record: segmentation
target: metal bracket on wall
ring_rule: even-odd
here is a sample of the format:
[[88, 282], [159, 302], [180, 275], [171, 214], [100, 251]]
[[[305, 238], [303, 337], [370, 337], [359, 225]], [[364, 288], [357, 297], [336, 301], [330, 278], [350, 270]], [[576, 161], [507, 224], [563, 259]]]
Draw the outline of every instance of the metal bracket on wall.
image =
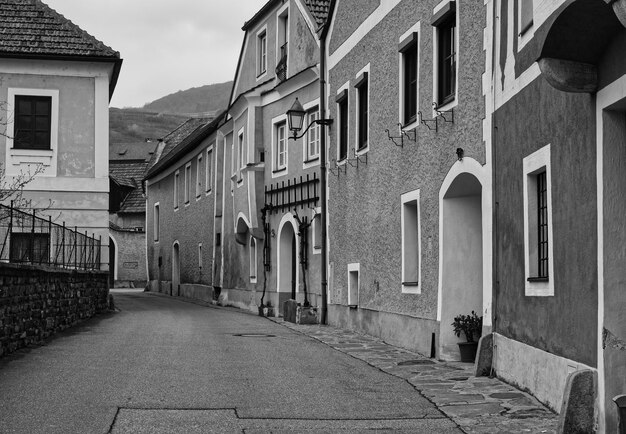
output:
[[342, 171], [343, 171], [344, 175], [346, 174], [347, 170], [347, 169], [346, 165], [338, 165], [336, 160], [334, 159], [333, 158], [334, 166], [335, 167], [328, 167], [328, 172], [335, 176], [339, 176]]
[[433, 107], [438, 117], [442, 118], [445, 122], [450, 123], [454, 123], [454, 108], [449, 109], [444, 111], [438, 110], [438, 106], [436, 102], [433, 102]]
[[[360, 162], [364, 164], [367, 164], [367, 153], [360, 155], [356, 154], [356, 149], [353, 148], [354, 158], [348, 159], [347, 158], [346, 163], [353, 167], [359, 168], [358, 167]], [[355, 164], [351, 163], [355, 161]]]
[[[429, 130], [434, 130], [438, 133], [438, 121], [437, 123], [438, 116], [432, 119], [424, 119], [421, 111], [418, 111], [418, 115], [420, 123], [425, 125], [427, 126]], [[434, 123], [434, 127], [430, 126]]]
[[[416, 142], [417, 133], [415, 128], [409, 131], [402, 129], [404, 128], [402, 124], [398, 123], [399, 130], [400, 136], [391, 136], [389, 129], [384, 129], [388, 136], [388, 139], [393, 142], [396, 146], [403, 147], [405, 138], [414, 142]], [[400, 139], [400, 143], [396, 142], [396, 139]], [[411, 139], [411, 132], [413, 137]]]

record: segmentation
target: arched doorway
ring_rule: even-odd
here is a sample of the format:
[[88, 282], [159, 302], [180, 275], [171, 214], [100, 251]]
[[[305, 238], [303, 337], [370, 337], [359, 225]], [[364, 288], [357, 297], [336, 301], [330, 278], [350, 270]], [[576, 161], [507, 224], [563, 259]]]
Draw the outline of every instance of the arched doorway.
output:
[[[298, 250], [294, 225], [290, 219], [283, 219], [279, 228], [278, 251], [277, 250], [278, 258], [277, 289], [279, 293], [288, 294], [290, 298], [295, 299], [298, 288], [298, 279], [299, 275], [297, 266]], [[281, 296], [281, 301], [286, 296]]]
[[174, 295], [180, 296], [180, 263], [179, 244], [176, 240], [173, 245], [172, 256], [172, 284], [171, 288], [170, 295]]
[[461, 360], [457, 343], [465, 341], [465, 336], [456, 337], [451, 326], [455, 316], [462, 314], [470, 314], [473, 310], [481, 317], [483, 309], [483, 252], [482, 185], [475, 175], [468, 173], [459, 173], [445, 190], [441, 201], [440, 278], [440, 323], [439, 358], [445, 360]]
[[109, 287], [114, 289], [115, 281], [117, 278], [117, 250], [115, 242], [113, 238], [109, 235]]

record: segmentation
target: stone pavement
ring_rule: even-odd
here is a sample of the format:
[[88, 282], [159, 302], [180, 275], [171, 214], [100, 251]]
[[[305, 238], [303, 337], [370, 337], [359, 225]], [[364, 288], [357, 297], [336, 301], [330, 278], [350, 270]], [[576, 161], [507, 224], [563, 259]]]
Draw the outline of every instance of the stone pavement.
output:
[[530, 395], [496, 378], [482, 377], [473, 377], [473, 364], [454, 362], [441, 362], [426, 358], [417, 353], [389, 345], [377, 338], [328, 326], [312, 325], [300, 325], [287, 322], [280, 318], [267, 318], [273, 321], [317, 340], [337, 350], [368, 363], [384, 372], [406, 380], [421, 394], [436, 405], [443, 413], [454, 421], [465, 433], [556, 433], [559, 417]]

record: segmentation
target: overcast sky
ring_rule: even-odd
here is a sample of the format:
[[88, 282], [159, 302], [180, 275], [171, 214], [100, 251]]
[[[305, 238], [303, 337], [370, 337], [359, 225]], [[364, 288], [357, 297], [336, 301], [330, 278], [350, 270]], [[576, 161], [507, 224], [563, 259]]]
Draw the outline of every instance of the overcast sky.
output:
[[47, 4], [86, 31], [120, 53], [123, 60], [121, 72], [111, 103], [112, 107], [141, 107], [145, 104], [173, 92], [203, 85], [233, 80], [244, 33], [241, 29], [244, 22], [249, 19], [262, 7], [266, 0], [42, 0]]

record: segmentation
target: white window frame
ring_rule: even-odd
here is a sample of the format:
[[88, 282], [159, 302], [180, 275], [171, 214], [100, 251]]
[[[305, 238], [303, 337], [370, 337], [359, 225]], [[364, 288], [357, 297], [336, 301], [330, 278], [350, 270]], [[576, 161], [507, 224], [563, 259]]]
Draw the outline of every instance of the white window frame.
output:
[[206, 150], [205, 173], [205, 189], [206, 195], [210, 195], [212, 191], [213, 159], [213, 146], [211, 146]]
[[267, 57], [267, 46], [268, 48], [267, 39], [268, 35], [267, 28], [267, 23], [256, 32], [256, 79], [259, 80], [267, 76], [268, 66]]
[[[421, 294], [421, 259], [422, 254], [421, 239], [421, 221], [420, 188], [401, 195], [401, 245], [402, 267], [402, 293], [417, 294]], [[413, 207], [415, 202], [416, 212], [415, 227], [407, 226], [412, 222], [407, 218], [408, 206]], [[410, 268], [409, 264], [415, 255], [417, 262], [417, 269]], [[417, 246], [413, 243], [409, 244], [410, 238], [416, 237]], [[409, 281], [409, 273], [416, 274], [416, 280], [411, 276]]]
[[156, 202], [153, 207], [153, 234], [154, 242], [157, 243], [159, 242], [160, 234], [160, 202]]
[[[51, 89], [8, 88], [7, 93], [7, 100], [6, 147], [5, 174], [13, 176], [31, 172], [30, 171], [29, 165], [39, 165], [44, 169], [37, 176], [57, 176], [58, 134], [59, 136], [59, 90]], [[50, 149], [14, 149], [14, 142], [15, 96], [38, 96], [51, 97]]]
[[[517, 0], [517, 6], [516, 10], [517, 16], [517, 27], [518, 31], [517, 38], [517, 50], [518, 52], [533, 38], [535, 30], [534, 8], [535, 4], [535, 0]], [[533, 19], [530, 26], [523, 32], [521, 32], [522, 26], [522, 4], [529, 1], [533, 1]]]
[[336, 144], [337, 142], [336, 157], [336, 164], [341, 165], [345, 164], [349, 158], [350, 145], [350, 82], [348, 81], [339, 88], [337, 90], [336, 95], [338, 96], [345, 90], [349, 91], [345, 99], [347, 106], [347, 119], [345, 123], [347, 124], [346, 151], [346, 157], [340, 161], [340, 134], [342, 126], [340, 115], [340, 102], [335, 102], [336, 107], [337, 129]]
[[202, 195], [202, 177], [203, 157], [203, 153], [201, 153], [201, 154], [197, 156], [196, 173], [196, 201], [201, 199]]
[[190, 197], [191, 175], [191, 162], [189, 162], [185, 165], [184, 176], [184, 203], [187, 207], [190, 203]]
[[[321, 235], [322, 230], [321, 223], [321, 207], [316, 207], [313, 213], [311, 218], [312, 224], [312, 236], [311, 240], [312, 252], [314, 255], [321, 254], [322, 249], [321, 244], [322, 244], [321, 239], [322, 233]], [[320, 245], [316, 247], [315, 242], [318, 237], [320, 238]]]
[[237, 177], [237, 183], [239, 187], [242, 183], [243, 179], [243, 173], [242, 173], [245, 168], [247, 163], [246, 156], [246, 148], [245, 131], [243, 127], [238, 131], [237, 138], [237, 154], [238, 158]]
[[[418, 126], [418, 121], [417, 116], [415, 121], [404, 126], [404, 119], [405, 115], [404, 111], [405, 85], [405, 79], [404, 75], [405, 67], [405, 51], [398, 53], [399, 57], [399, 113], [398, 122], [403, 125], [403, 128], [407, 130], [412, 129]], [[420, 74], [421, 52], [420, 48], [421, 38], [421, 21], [419, 21], [405, 32], [398, 40], [399, 44], [407, 38], [413, 33], [417, 33], [417, 41], [415, 49], [417, 50], [417, 78], [416, 101], [416, 107], [419, 112], [420, 104], [419, 96], [420, 92]]]
[[[437, 110], [442, 111], [450, 110], [458, 105], [459, 93], [459, 81], [460, 55], [459, 50], [460, 28], [460, 15], [458, 9], [454, 12], [456, 23], [456, 29], [455, 46], [456, 53], [455, 92], [455, 96], [453, 100], [443, 105], [437, 107]], [[438, 101], [439, 77], [439, 26], [433, 26], [433, 92], [432, 101]], [[433, 15], [435, 14], [449, 3], [455, 3], [457, 0], [442, 0], [433, 10]], [[433, 118], [437, 115], [436, 111], [433, 107], [432, 112]]]
[[[288, 164], [289, 160], [288, 145], [289, 135], [287, 127], [287, 115], [281, 115], [272, 119], [272, 178], [283, 176], [288, 174]], [[279, 166], [279, 145], [278, 134], [279, 128], [284, 128], [284, 143], [285, 149], [283, 153], [284, 155], [284, 166]]]
[[176, 170], [174, 173], [174, 186], [173, 190], [174, 200], [174, 209], [177, 210], [179, 209], [179, 202], [180, 174], [180, 170]]
[[248, 245], [249, 247], [249, 271], [250, 283], [257, 283], [258, 263], [257, 244], [257, 240], [252, 236], [250, 236], [250, 241]]
[[360, 110], [361, 87], [355, 88], [356, 97], [355, 108], [355, 130], [354, 145], [355, 155], [362, 155], [368, 152], [370, 148], [370, 119], [371, 107], [370, 103], [371, 99], [371, 86], [370, 63], [369, 63], [356, 74], [355, 78], [358, 78], [362, 73], [367, 73], [367, 103], [368, 110], [367, 111], [367, 144], [363, 149], [359, 150], [360, 121], [360, 117], [359, 108]]
[[[348, 275], [347, 273], [348, 283], [348, 306], [353, 307], [359, 307], [360, 285], [361, 278], [360, 267], [360, 263], [349, 263], [347, 266]], [[353, 282], [352, 275], [356, 273], [357, 279], [356, 291], [352, 286]], [[356, 294], [356, 300], [352, 299], [354, 298], [353, 292]]]
[[[280, 60], [281, 56], [281, 45], [279, 35], [281, 28], [281, 20], [285, 21], [285, 27], [286, 39], [283, 43], [288, 43], [287, 48], [287, 59], [289, 59], [290, 37], [290, 33], [289, 24], [291, 16], [289, 12], [289, 2], [287, 2], [277, 11], [276, 18], [276, 51], [275, 49], [276, 66]], [[288, 66], [289, 62], [287, 62], [286, 68], [286, 77], [289, 77], [288, 72]], [[286, 20], [283, 16], [287, 15]]]
[[[320, 164], [321, 135], [321, 126], [318, 124], [311, 127], [302, 140], [303, 169], [319, 166]], [[307, 128], [311, 121], [311, 115], [315, 112], [317, 116], [316, 119], [320, 119], [321, 115], [319, 112], [319, 98], [302, 105], [306, 113], [306, 123], [302, 128]], [[309, 152], [309, 144], [311, 137], [311, 131], [317, 131], [317, 155], [311, 155]]]
[[[554, 296], [554, 284], [555, 276], [554, 272], [553, 237], [551, 166], [550, 144], [548, 144], [523, 159], [523, 187], [524, 221], [524, 247], [525, 269], [525, 296]], [[533, 189], [533, 176], [545, 170], [546, 176], [548, 219], [548, 281], [531, 281], [527, 280], [536, 276], [536, 254], [534, 255], [531, 246], [537, 244], [537, 234], [536, 223], [532, 224], [537, 214], [536, 205], [536, 182]]]

